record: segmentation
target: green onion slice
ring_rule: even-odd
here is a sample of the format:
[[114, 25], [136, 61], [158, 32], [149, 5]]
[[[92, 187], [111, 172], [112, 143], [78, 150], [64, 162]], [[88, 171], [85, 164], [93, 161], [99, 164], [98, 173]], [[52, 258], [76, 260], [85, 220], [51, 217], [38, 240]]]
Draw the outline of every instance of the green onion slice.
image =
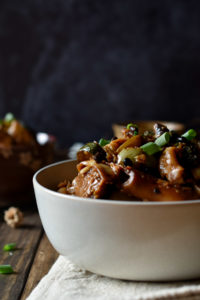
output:
[[191, 129], [189, 130], [182, 135], [182, 137], [183, 137], [190, 141], [191, 140], [195, 138], [197, 134], [197, 132], [193, 129]]
[[99, 141], [99, 145], [103, 147], [104, 146], [110, 143], [110, 140], [107, 140], [103, 138], [102, 137]]
[[138, 125], [136, 124], [130, 123], [127, 125], [127, 129], [130, 129], [131, 127], [136, 128], [138, 129]]
[[14, 273], [14, 271], [11, 265], [0, 265], [0, 274], [9, 274]]
[[8, 243], [10, 244], [5, 244], [3, 248], [4, 251], [12, 251], [16, 249], [16, 243]]
[[[133, 136], [138, 135], [138, 125], [136, 124], [130, 123], [127, 125], [127, 129], [133, 131]], [[134, 132], [133, 130], [134, 128]]]
[[10, 122], [14, 120], [15, 120], [15, 118], [13, 114], [11, 113], [7, 113], [4, 118], [5, 123], [6, 122]]
[[138, 135], [138, 130], [135, 130], [133, 135], [135, 136]]
[[160, 147], [162, 147], [166, 145], [166, 143], [167, 145], [170, 139], [170, 135], [169, 132], [164, 132], [166, 133], [163, 133], [160, 137], [155, 140], [155, 143]]
[[152, 155], [160, 151], [160, 147], [156, 144], [152, 142], [149, 142], [145, 144], [140, 147], [147, 155]]
[[135, 163], [135, 160], [136, 156], [140, 155], [142, 153], [142, 149], [140, 148], [135, 148], [129, 147], [131, 148], [126, 148], [122, 149], [122, 150], [118, 155], [118, 163], [122, 163], [127, 157], [129, 159], [133, 162], [131, 163]]

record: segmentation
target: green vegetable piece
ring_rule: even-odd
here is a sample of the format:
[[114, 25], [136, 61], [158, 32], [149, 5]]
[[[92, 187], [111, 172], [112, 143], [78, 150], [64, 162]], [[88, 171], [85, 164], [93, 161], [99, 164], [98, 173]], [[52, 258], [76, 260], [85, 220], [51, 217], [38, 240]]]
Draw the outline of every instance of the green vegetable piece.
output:
[[136, 136], [134, 135], [138, 135], [138, 125], [136, 124], [130, 123], [127, 125], [127, 129], [133, 131], [133, 135]]
[[183, 137], [190, 141], [191, 140], [195, 138], [197, 134], [197, 132], [193, 129], [191, 129], [189, 130], [182, 135], [182, 137]]
[[10, 244], [5, 244], [3, 248], [4, 251], [12, 251], [16, 249], [16, 243], [8, 243]]
[[81, 147], [77, 153], [77, 160], [80, 162], [85, 160], [89, 160], [90, 158], [94, 158], [95, 160], [99, 162], [105, 159], [106, 157], [106, 153], [102, 147], [96, 142], [90, 142], [85, 145]]
[[131, 160], [133, 164], [134, 164], [136, 156], [137, 156], [142, 153], [142, 149], [138, 148], [134, 148], [130, 147], [131, 148], [124, 148], [123, 151], [122, 149], [118, 155], [118, 163], [124, 162], [123, 161], [127, 158]]
[[92, 154], [94, 154], [99, 150], [100, 146], [99, 147], [98, 143], [92, 142], [90, 142], [81, 147], [79, 151], [84, 151], [88, 152]]
[[15, 118], [13, 114], [11, 113], [7, 113], [4, 118], [4, 121], [7, 122], [13, 122], [11, 121], [15, 120]]
[[10, 274], [14, 273], [14, 271], [11, 265], [0, 265], [0, 274]]
[[99, 141], [99, 145], [103, 147], [104, 146], [110, 143], [110, 140], [107, 140], [103, 138], [102, 137]]
[[127, 129], [130, 129], [131, 127], [136, 128], [138, 129], [138, 125], [136, 124], [130, 123], [127, 125]]
[[155, 140], [155, 144], [159, 146], [160, 147], [162, 147], [166, 145], [166, 143], [167, 145], [170, 139], [170, 135], [169, 132], [164, 132], [166, 133], [163, 133], [160, 137]]
[[149, 142], [145, 144], [140, 147], [147, 155], [152, 155], [160, 151], [160, 147], [156, 144], [152, 142]]

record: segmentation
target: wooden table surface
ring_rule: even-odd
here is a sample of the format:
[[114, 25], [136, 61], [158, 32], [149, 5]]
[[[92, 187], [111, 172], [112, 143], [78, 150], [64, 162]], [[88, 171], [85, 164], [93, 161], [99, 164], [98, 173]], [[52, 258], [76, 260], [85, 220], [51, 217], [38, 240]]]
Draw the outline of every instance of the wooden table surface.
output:
[[[0, 264], [11, 264], [15, 272], [12, 274], [6, 275], [0, 274], [0, 300], [23, 300], [27, 298], [30, 293], [38, 283], [43, 276], [47, 273], [58, 256], [58, 253], [53, 248], [49, 242], [42, 228], [41, 222], [35, 204], [30, 207], [17, 206], [23, 211], [25, 217], [24, 218], [23, 226], [16, 229], [10, 228], [3, 220], [3, 216], [5, 208], [0, 207]], [[8, 243], [12, 243], [15, 242], [17, 246], [17, 250], [13, 251], [13, 253], [5, 252], [3, 250], [3, 246]]]

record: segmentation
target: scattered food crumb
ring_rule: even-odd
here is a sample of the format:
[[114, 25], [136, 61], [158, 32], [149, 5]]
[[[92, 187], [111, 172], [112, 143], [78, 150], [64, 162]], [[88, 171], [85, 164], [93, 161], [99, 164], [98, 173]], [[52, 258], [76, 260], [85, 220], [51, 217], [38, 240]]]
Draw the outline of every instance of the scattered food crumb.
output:
[[5, 211], [4, 215], [4, 219], [7, 224], [11, 227], [14, 228], [18, 227], [22, 224], [23, 220], [23, 213], [19, 210], [20, 209], [15, 207], [11, 207], [6, 211]]

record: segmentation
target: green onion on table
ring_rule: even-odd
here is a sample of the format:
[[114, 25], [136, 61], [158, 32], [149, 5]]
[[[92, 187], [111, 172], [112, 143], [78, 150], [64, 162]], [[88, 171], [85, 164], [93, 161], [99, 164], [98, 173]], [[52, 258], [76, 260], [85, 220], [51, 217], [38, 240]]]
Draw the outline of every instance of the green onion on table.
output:
[[14, 273], [14, 271], [11, 265], [7, 264], [9, 265], [0, 265], [0, 274], [10, 274]]
[[16, 250], [16, 243], [8, 243], [10, 244], [5, 244], [3, 248], [4, 251], [12, 251]]

